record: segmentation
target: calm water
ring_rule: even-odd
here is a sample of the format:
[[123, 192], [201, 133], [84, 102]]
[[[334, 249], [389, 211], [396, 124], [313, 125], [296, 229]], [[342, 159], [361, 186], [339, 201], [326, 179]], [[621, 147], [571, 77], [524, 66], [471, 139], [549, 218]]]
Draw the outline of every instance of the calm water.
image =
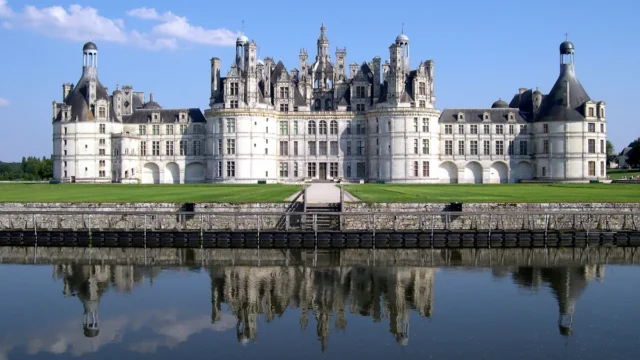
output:
[[[197, 262], [198, 256], [165, 249], [166, 255], [144, 253], [143, 259], [118, 249], [118, 256], [130, 265], [109, 263], [110, 253], [80, 254], [67, 260], [55, 250], [40, 256], [22, 250], [0, 257], [0, 359], [301, 359], [637, 359], [640, 355], [640, 267], [628, 264], [636, 261], [635, 253], [619, 256], [615, 264], [605, 263], [609, 253], [577, 258], [575, 251], [527, 255], [523, 250], [482, 253], [481, 264], [489, 253], [491, 266], [479, 266], [465, 253], [453, 254], [459, 261], [431, 267], [428, 254], [415, 252], [404, 261], [389, 253], [376, 254], [378, 263], [366, 260], [349, 261], [361, 253], [334, 253], [326, 259], [309, 254], [286, 254], [288, 261], [279, 265], [276, 252], [262, 259], [234, 257], [228, 252], [213, 252]], [[439, 260], [453, 257], [438, 251]], [[427, 265], [415, 265], [418, 258]]]

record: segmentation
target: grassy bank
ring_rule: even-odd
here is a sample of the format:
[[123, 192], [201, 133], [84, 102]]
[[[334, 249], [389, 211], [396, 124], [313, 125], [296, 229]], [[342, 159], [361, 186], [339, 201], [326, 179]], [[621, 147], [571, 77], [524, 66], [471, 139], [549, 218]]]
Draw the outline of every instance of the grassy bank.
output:
[[607, 176], [611, 179], [617, 179], [628, 178], [638, 176], [640, 176], [640, 170], [636, 169], [611, 169], [607, 170]]
[[469, 184], [398, 185], [363, 184], [344, 186], [347, 191], [361, 200], [368, 203], [429, 202], [516, 202], [525, 203], [566, 202], [572, 203], [581, 202], [640, 202], [640, 186], [632, 184]]
[[23, 184], [17, 183], [15, 184], [0, 184], [0, 202], [110, 202], [124, 203], [147, 202], [172, 202], [176, 203], [191, 202], [224, 202], [237, 203], [260, 202], [283, 202], [290, 196], [301, 190], [301, 186], [287, 185], [220, 185], [198, 184], [162, 185], [133, 185], [111, 184]]

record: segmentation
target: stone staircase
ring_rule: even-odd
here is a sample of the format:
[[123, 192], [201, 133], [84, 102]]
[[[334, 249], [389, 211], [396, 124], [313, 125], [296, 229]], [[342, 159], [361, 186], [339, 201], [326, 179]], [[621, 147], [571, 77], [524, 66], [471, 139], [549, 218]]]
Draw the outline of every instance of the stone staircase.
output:
[[[337, 231], [340, 230], [340, 216], [332, 213], [336, 213], [340, 212], [340, 203], [334, 203], [324, 204], [318, 203], [316, 204], [307, 204], [306, 209], [306, 213], [318, 213], [316, 220], [316, 228], [318, 231], [333, 230]], [[306, 215], [303, 227], [304, 230], [314, 230], [313, 223], [313, 215]]]

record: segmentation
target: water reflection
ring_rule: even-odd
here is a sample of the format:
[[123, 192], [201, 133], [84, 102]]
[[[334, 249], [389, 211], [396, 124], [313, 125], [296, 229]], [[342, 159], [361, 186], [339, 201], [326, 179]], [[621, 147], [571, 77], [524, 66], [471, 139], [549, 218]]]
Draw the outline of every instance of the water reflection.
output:
[[[189, 340], [191, 336], [204, 331], [235, 331], [235, 337], [240, 344], [256, 341], [259, 332], [269, 328], [264, 323], [277, 322], [282, 316], [296, 317], [301, 330], [314, 327], [321, 352], [327, 351], [332, 330], [340, 332], [346, 330], [350, 319], [368, 316], [378, 326], [386, 326], [395, 343], [403, 347], [409, 345], [411, 340], [410, 323], [434, 316], [436, 277], [452, 268], [442, 267], [396, 265], [392, 266], [341, 265], [309, 266], [299, 259], [289, 266], [225, 265], [190, 266], [195, 273], [209, 275], [211, 314], [191, 314], [181, 309], [144, 309], [131, 315], [115, 315], [102, 322], [100, 315], [101, 302], [109, 292], [133, 294], [131, 301], [136, 301], [136, 293], [145, 291], [166, 273], [175, 272], [176, 267], [141, 265], [92, 264], [67, 262], [53, 264], [53, 279], [61, 283], [63, 296], [80, 300], [83, 309], [76, 314], [82, 322], [66, 322], [28, 334], [14, 333], [0, 340], [0, 360], [8, 359], [11, 348], [24, 347], [29, 355], [44, 352], [59, 354], [67, 353], [77, 356], [94, 352], [108, 344], [122, 343], [129, 334], [144, 328], [156, 336], [126, 343], [128, 350], [143, 354], [155, 353], [161, 347], [174, 347]], [[535, 293], [549, 290], [557, 302], [558, 330], [561, 336], [571, 336], [577, 302], [593, 280], [604, 281], [605, 264], [590, 264], [559, 266], [530, 266], [524, 263], [486, 268], [455, 268], [460, 277], [479, 270], [500, 281], [506, 280], [519, 287]], [[169, 303], [172, 299], [155, 299]], [[465, 299], [449, 299], [462, 303]]]

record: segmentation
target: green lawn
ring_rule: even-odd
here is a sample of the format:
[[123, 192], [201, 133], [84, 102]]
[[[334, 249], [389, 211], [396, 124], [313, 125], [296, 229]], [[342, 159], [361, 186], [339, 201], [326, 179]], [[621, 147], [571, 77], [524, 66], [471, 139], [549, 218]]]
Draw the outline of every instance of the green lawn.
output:
[[368, 184], [345, 186], [345, 190], [366, 203], [429, 202], [527, 202], [531, 203], [554, 202], [640, 202], [640, 186], [636, 184], [470, 184], [396, 185]]
[[640, 170], [636, 169], [611, 169], [607, 170], [607, 176], [611, 179], [621, 179], [626, 177], [639, 176], [640, 176]]
[[0, 202], [115, 202], [122, 203], [145, 202], [171, 202], [175, 203], [192, 202], [225, 202], [236, 203], [259, 202], [283, 202], [290, 196], [301, 190], [302, 186], [286, 185], [222, 185], [200, 184], [160, 185], [89, 184], [18, 184], [0, 184]]

